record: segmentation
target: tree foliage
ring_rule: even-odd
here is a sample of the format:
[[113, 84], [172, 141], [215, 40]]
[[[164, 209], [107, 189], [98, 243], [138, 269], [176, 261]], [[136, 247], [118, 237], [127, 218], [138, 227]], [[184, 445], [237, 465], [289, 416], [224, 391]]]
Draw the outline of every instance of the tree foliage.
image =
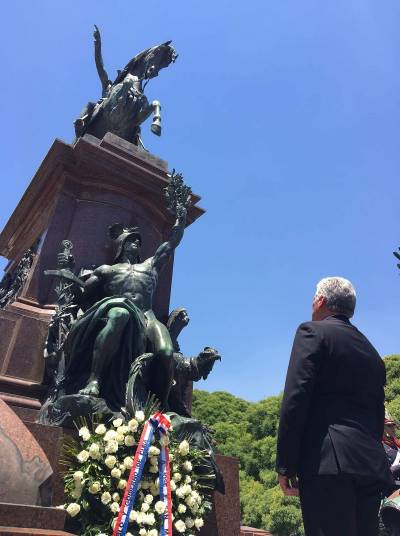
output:
[[195, 390], [193, 398], [193, 415], [214, 429], [219, 452], [223, 454], [238, 457], [240, 462], [240, 479], [241, 513], [243, 524], [272, 531], [277, 536], [299, 536], [303, 534], [299, 504], [297, 499], [284, 497], [279, 487], [275, 470], [276, 446], [276, 438], [281, 400], [281, 396], [273, 396], [256, 403], [251, 403], [225, 392], [210, 393], [203, 391]]

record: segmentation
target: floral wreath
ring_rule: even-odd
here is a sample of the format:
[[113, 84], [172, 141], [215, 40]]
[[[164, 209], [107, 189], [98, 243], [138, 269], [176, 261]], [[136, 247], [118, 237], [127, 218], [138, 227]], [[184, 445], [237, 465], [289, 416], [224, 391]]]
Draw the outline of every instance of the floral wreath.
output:
[[[64, 476], [66, 503], [61, 506], [78, 525], [82, 536], [110, 536], [116, 534], [130, 536], [172, 536], [172, 531], [186, 536], [194, 536], [204, 524], [204, 519], [212, 508], [210, 498], [214, 485], [215, 475], [209, 474], [207, 467], [210, 453], [190, 447], [190, 437], [180, 442], [175, 441], [173, 433], [155, 434], [151, 437], [143, 464], [143, 471], [137, 483], [137, 491], [133, 506], [127, 517], [124, 531], [120, 530], [119, 524], [131, 481], [142, 439], [151, 421], [149, 407], [146, 412], [136, 411], [133, 419], [127, 420], [118, 418], [107, 423], [95, 421], [89, 423], [83, 420], [76, 425], [80, 436], [76, 439], [69, 436], [65, 439], [61, 464], [65, 467]], [[169, 468], [167, 476], [170, 501], [163, 493], [160, 484], [160, 456], [165, 450], [169, 451]], [[172, 525], [165, 530], [168, 516]]]

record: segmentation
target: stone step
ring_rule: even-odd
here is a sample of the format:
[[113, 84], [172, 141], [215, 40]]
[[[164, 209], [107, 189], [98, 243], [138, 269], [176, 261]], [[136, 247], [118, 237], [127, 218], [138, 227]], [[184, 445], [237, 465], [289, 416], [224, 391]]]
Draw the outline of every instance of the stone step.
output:
[[6, 503], [0, 503], [0, 529], [3, 530], [11, 528], [22, 528], [28, 530], [38, 529], [42, 530], [44, 528], [52, 533], [55, 531], [63, 531], [65, 522], [66, 514], [64, 510], [52, 507], [46, 507], [22, 505]]

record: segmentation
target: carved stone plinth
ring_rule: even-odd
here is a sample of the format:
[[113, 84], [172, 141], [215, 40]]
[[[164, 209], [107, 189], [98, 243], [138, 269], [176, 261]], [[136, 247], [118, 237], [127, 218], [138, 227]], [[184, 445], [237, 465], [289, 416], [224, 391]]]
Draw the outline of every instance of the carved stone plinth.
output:
[[[0, 236], [0, 254], [10, 260], [7, 270], [11, 273], [27, 250], [40, 238], [40, 243], [27, 278], [15, 300], [0, 310], [0, 397], [23, 413], [24, 418], [33, 418], [40, 406], [46, 389], [42, 387], [44, 368], [42, 350], [55, 299], [53, 278], [44, 276], [43, 270], [56, 267], [56, 258], [62, 239], [69, 239], [74, 245], [73, 252], [78, 268], [109, 263], [112, 255], [107, 231], [110, 224], [120, 222], [127, 226], [139, 226], [142, 232], [143, 242], [142, 252], [144, 257], [151, 256], [159, 244], [166, 239], [173, 223], [172, 217], [166, 212], [163, 190], [167, 184], [167, 163], [108, 132], [102, 141], [87, 134], [72, 146], [59, 140], [55, 141]], [[162, 321], [168, 314], [173, 262], [172, 260], [161, 275], [154, 301], [154, 310]], [[203, 210], [195, 206], [200, 197], [193, 195], [194, 204], [189, 210], [188, 225], [203, 214]]]

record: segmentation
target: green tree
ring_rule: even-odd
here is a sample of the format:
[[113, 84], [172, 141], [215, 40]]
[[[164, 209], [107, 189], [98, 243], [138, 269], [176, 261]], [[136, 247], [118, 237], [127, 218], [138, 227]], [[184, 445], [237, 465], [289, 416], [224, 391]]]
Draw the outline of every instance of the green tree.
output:
[[250, 403], [225, 392], [208, 393], [204, 391], [195, 390], [193, 398], [193, 415], [214, 429], [218, 449], [221, 454], [238, 457], [240, 464], [240, 490], [242, 522], [246, 525], [272, 530], [276, 536], [301, 536], [302, 532], [301, 516], [298, 499], [284, 497], [278, 485], [275, 469], [276, 445], [276, 438], [281, 400], [281, 396], [269, 397], [257, 403]]

